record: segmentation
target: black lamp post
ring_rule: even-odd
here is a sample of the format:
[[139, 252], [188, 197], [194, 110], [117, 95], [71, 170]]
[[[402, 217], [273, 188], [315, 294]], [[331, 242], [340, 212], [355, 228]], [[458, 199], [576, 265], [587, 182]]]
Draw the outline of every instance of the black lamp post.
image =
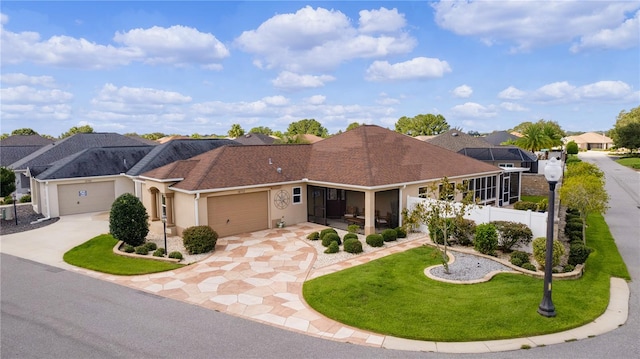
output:
[[12, 194], [13, 198], [13, 203], [14, 215], [15, 223], [16, 227], [18, 225], [17, 210], [17, 206], [16, 202], [17, 200], [17, 196], [15, 192]]
[[544, 295], [538, 309], [538, 313], [546, 317], [556, 317], [555, 307], [552, 301], [552, 277], [553, 255], [554, 220], [555, 189], [556, 185], [562, 174], [562, 167], [555, 157], [552, 157], [545, 167], [544, 173], [545, 177], [549, 184], [549, 197], [547, 226], [545, 267], [544, 284]]
[[163, 228], [164, 242], [165, 256], [168, 255], [167, 241], [166, 230], [166, 221], [167, 219], [165, 214], [162, 215]]

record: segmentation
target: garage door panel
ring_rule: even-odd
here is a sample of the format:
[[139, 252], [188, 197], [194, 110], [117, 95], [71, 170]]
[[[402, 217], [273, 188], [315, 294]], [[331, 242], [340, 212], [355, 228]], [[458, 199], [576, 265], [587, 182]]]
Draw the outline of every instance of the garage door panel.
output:
[[208, 224], [222, 237], [242, 233], [268, 229], [268, 197], [267, 192], [256, 192], [244, 194], [214, 197], [208, 197]]
[[107, 181], [105, 182], [99, 182], [85, 183], [62, 185], [58, 185], [58, 202], [60, 215], [67, 215], [94, 212], [110, 210], [112, 204], [115, 199], [115, 181]]

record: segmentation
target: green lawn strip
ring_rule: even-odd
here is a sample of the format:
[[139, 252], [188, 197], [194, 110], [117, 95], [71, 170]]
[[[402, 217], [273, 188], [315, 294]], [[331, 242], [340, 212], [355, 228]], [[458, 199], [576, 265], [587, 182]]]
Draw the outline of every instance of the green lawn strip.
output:
[[640, 169], [640, 157], [629, 157], [625, 158], [621, 158], [615, 161], [618, 163], [624, 166], [626, 166], [635, 169]]
[[537, 203], [543, 200], [544, 199], [548, 198], [547, 196], [543, 196], [527, 195], [522, 195], [521, 198], [522, 201]]
[[422, 247], [389, 256], [355, 267], [308, 281], [303, 285], [303, 296], [312, 307], [330, 318], [349, 325], [383, 334], [412, 339], [436, 341], [467, 341], [501, 339], [545, 334], [569, 329], [591, 322], [605, 311], [609, 298], [610, 275], [628, 278], [628, 273], [611, 237], [601, 234], [602, 225], [608, 231], [602, 217], [590, 216], [587, 238], [598, 236], [597, 240], [589, 240], [588, 244], [596, 250], [588, 260], [586, 274], [579, 280], [554, 280], [553, 285], [553, 299], [557, 313], [556, 318], [547, 318], [536, 313], [543, 295], [543, 280], [522, 275], [500, 274], [488, 282], [470, 285], [449, 284], [429, 279], [423, 273], [424, 268], [437, 263], [431, 247]]
[[124, 257], [114, 254], [112, 250], [118, 241], [109, 234], [104, 234], [93, 238], [86, 242], [73, 248], [64, 254], [63, 260], [72, 265], [101, 272], [117, 275], [138, 275], [166, 271], [182, 267], [184, 265], [180, 264], [158, 261], [149, 259]]

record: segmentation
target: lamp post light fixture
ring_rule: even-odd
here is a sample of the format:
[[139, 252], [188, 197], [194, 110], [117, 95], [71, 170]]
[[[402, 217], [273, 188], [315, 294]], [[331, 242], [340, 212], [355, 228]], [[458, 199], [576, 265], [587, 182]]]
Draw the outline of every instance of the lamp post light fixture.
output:
[[552, 277], [553, 255], [554, 220], [555, 190], [556, 185], [562, 174], [563, 170], [559, 161], [553, 156], [544, 168], [544, 176], [549, 184], [548, 215], [547, 223], [545, 269], [544, 282], [544, 295], [538, 309], [538, 313], [546, 317], [556, 317], [555, 307], [552, 301]]
[[164, 244], [165, 254], [164, 254], [165, 256], [168, 255], [167, 241], [166, 228], [166, 224], [167, 218], [165, 214], [162, 215], [163, 228]]

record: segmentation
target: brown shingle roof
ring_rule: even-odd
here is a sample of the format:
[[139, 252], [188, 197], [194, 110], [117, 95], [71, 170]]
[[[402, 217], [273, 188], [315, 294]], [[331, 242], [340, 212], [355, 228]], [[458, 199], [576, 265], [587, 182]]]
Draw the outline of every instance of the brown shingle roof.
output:
[[499, 172], [499, 168], [453, 152], [374, 125], [365, 125], [310, 145], [230, 146], [222, 147], [184, 161], [179, 161], [145, 173], [144, 177], [163, 179], [185, 178], [172, 187], [192, 191], [248, 186], [297, 181], [307, 178], [311, 181], [325, 182], [357, 186], [372, 187], [438, 179], [445, 176], [452, 177], [491, 172]]

